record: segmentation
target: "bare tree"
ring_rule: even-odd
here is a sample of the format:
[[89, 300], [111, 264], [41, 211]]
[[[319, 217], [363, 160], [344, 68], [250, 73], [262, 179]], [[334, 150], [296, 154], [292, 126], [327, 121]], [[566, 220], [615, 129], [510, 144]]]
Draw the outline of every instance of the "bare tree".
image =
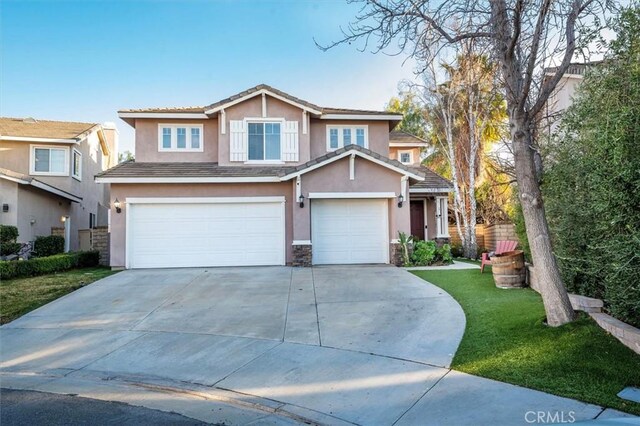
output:
[[[540, 187], [542, 165], [534, 135], [542, 110], [576, 55], [588, 55], [588, 45], [605, 25], [606, 18], [616, 7], [612, 0], [349, 0], [354, 3], [361, 3], [362, 7], [355, 19], [343, 32], [343, 38], [320, 48], [327, 49], [343, 43], [362, 42], [361, 48], [366, 51], [372, 43], [374, 51], [396, 49], [396, 53], [403, 52], [427, 64], [443, 49], [471, 40], [491, 48], [494, 59], [499, 63], [508, 109], [511, 140], [520, 200], [522, 205], [533, 261], [542, 287], [541, 291], [549, 325], [556, 326], [573, 321], [574, 314], [554, 257]], [[553, 74], [545, 77], [543, 70], [558, 61]]]
[[[474, 45], [473, 40], [467, 40], [456, 54], [454, 62], [450, 64], [444, 63], [437, 65], [435, 61], [423, 66], [423, 76], [425, 83], [421, 88], [424, 102], [431, 118], [432, 126], [431, 132], [433, 137], [440, 145], [442, 155], [446, 160], [452, 178], [453, 190], [453, 207], [457, 230], [466, 257], [473, 258], [477, 257], [477, 240], [476, 236], [477, 206], [476, 190], [485, 151], [496, 137], [496, 129], [501, 128], [506, 116], [503, 98], [497, 88], [497, 67], [480, 51]], [[445, 73], [443, 82], [439, 77], [443, 68]]]

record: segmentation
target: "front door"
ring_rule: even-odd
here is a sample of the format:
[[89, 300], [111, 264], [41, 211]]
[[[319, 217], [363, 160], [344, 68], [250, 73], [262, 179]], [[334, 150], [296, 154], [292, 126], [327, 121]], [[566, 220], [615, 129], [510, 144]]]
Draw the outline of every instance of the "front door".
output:
[[410, 200], [410, 211], [411, 229], [411, 233], [413, 236], [423, 240], [425, 239], [425, 232], [424, 209], [424, 200]]

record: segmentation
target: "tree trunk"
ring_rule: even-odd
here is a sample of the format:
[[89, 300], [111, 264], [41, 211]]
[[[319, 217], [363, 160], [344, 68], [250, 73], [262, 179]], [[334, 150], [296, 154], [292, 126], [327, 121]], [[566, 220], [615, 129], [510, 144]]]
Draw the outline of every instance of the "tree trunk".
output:
[[532, 147], [531, 122], [523, 115], [513, 117], [511, 112], [510, 119], [516, 174], [518, 184], [519, 196], [521, 202], [530, 249], [537, 276], [540, 284], [548, 325], [553, 326], [559, 326], [572, 321], [575, 317], [566, 289], [563, 284], [552, 248], [542, 197], [534, 162], [534, 151]]

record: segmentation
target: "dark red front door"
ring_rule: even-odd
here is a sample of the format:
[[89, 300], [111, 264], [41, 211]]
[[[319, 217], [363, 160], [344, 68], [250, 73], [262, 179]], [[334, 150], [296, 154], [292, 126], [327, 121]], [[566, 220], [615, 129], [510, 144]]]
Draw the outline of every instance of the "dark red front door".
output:
[[411, 234], [419, 239], [424, 240], [425, 238], [424, 207], [423, 200], [411, 200], [410, 205]]

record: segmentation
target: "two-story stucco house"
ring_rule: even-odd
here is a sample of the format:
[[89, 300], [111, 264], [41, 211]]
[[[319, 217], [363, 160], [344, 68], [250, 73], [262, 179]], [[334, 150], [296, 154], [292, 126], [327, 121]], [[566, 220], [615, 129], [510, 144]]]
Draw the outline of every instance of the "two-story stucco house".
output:
[[111, 266], [128, 268], [309, 264], [388, 263], [398, 260], [398, 232], [412, 232], [410, 200], [421, 206], [421, 229], [427, 226], [429, 238], [446, 238], [446, 198], [451, 184], [419, 164], [419, 149], [425, 142], [399, 133], [396, 141], [391, 132], [403, 117], [394, 113], [320, 107], [265, 85], [260, 85], [204, 107], [119, 110], [119, 116], [136, 129], [135, 146], [137, 160], [121, 164], [97, 176], [96, 182], [111, 184], [111, 219]]
[[109, 208], [108, 186], [95, 183], [93, 176], [117, 164], [117, 130], [113, 124], [104, 124], [38, 120], [31, 118], [0, 118], [0, 224], [17, 226], [19, 233], [18, 241], [24, 243], [33, 241], [37, 236], [51, 235], [52, 228], [64, 228], [66, 250], [76, 250], [80, 247], [78, 230], [107, 224]]

